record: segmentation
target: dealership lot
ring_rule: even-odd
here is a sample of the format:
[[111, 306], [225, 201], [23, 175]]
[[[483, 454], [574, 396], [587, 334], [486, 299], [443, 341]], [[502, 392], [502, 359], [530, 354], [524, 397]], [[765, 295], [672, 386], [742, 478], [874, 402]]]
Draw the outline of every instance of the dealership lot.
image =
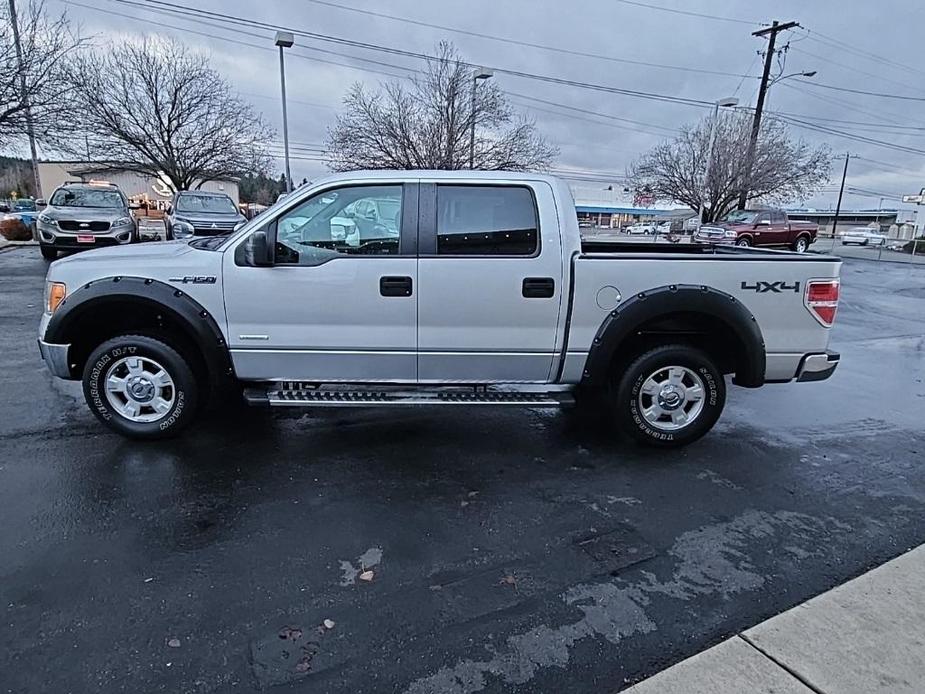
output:
[[915, 266], [847, 259], [843, 272], [843, 298], [831, 346], [843, 354], [840, 368], [829, 382], [730, 390], [726, 413], [714, 432], [688, 449], [660, 453], [611, 439], [573, 414], [485, 409], [328, 412], [290, 415], [228, 407], [179, 440], [150, 444], [128, 442], [101, 428], [82, 402], [78, 385], [56, 381], [45, 370], [35, 345], [45, 267], [35, 247], [0, 251], [0, 519], [3, 690], [15, 691], [250, 691], [288, 683], [290, 691], [429, 692], [617, 690], [925, 542], [925, 269]]

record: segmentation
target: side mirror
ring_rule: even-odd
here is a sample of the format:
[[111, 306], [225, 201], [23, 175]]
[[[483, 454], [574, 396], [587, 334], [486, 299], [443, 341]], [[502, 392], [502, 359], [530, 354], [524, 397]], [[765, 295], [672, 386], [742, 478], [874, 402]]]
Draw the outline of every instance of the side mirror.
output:
[[244, 258], [247, 265], [255, 267], [267, 267], [272, 265], [266, 232], [262, 231], [257, 231], [249, 236], [244, 244]]
[[36, 207], [39, 208], [43, 208], [47, 206], [47, 203], [45, 199], [41, 198], [35, 200]]

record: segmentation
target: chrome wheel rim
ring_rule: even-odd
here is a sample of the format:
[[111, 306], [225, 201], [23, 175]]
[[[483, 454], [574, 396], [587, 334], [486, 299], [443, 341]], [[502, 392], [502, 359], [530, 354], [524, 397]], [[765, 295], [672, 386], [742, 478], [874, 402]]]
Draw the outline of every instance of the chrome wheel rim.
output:
[[176, 389], [173, 379], [163, 366], [149, 357], [130, 356], [117, 360], [107, 371], [104, 384], [105, 395], [110, 406], [123, 417], [133, 422], [146, 423], [158, 421], [172, 410], [176, 397]]
[[704, 382], [696, 372], [684, 366], [674, 365], [660, 368], [643, 380], [637, 399], [640, 413], [649, 425], [661, 431], [675, 431], [689, 425], [697, 419], [703, 411], [705, 398]]
[[805, 239], [798, 239], [796, 245], [796, 253], [803, 253], [806, 249], [806, 243]]

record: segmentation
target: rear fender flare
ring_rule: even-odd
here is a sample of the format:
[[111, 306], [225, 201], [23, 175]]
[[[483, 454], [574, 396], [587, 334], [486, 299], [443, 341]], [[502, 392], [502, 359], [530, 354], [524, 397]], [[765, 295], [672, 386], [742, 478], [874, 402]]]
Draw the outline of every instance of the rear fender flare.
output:
[[746, 387], [757, 387], [763, 385], [766, 365], [766, 354], [764, 341], [756, 319], [747, 308], [732, 295], [703, 285], [667, 285], [636, 294], [610, 312], [600, 326], [592, 342], [582, 376], [582, 384], [592, 387], [601, 387], [605, 385], [614, 357], [622, 344], [634, 335], [640, 326], [654, 319], [678, 312], [700, 313], [719, 320], [732, 331], [744, 347], [745, 353], [739, 356], [734, 383]]

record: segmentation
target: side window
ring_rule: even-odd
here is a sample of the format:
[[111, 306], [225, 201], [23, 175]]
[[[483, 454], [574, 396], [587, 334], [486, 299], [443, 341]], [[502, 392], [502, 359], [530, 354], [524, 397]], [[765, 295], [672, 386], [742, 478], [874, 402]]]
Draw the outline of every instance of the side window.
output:
[[276, 264], [317, 265], [338, 257], [362, 255], [393, 255], [399, 253], [402, 201], [402, 185], [390, 185], [345, 187], [322, 192], [311, 197], [286, 212], [277, 219], [275, 258]]
[[786, 215], [780, 210], [772, 210], [770, 214], [771, 224], [774, 225], [782, 225], [786, 223]]
[[532, 193], [528, 188], [511, 186], [437, 185], [437, 255], [470, 255], [529, 256], [538, 252], [539, 236], [537, 213]]
[[762, 212], [757, 215], [755, 222], [757, 224], [765, 224], [770, 222], [770, 212]]

